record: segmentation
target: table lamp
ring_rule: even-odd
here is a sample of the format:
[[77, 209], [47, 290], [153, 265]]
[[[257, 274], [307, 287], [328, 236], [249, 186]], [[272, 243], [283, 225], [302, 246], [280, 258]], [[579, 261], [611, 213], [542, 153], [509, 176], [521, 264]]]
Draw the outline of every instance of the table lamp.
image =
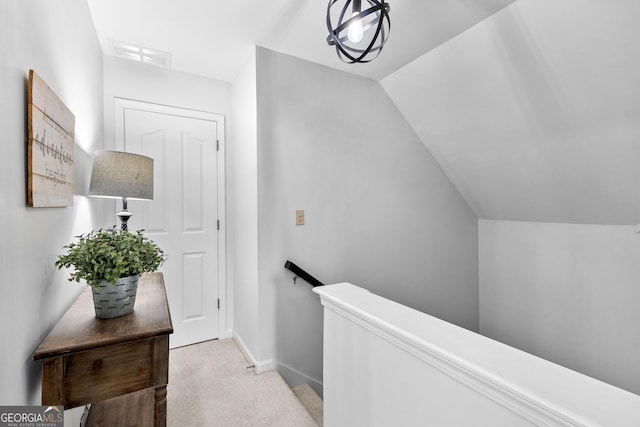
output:
[[89, 196], [112, 198], [121, 198], [123, 205], [122, 211], [117, 214], [121, 221], [121, 230], [128, 230], [127, 221], [132, 215], [127, 208], [127, 199], [153, 200], [153, 158], [131, 153], [115, 151], [97, 151], [94, 156], [89, 192]]

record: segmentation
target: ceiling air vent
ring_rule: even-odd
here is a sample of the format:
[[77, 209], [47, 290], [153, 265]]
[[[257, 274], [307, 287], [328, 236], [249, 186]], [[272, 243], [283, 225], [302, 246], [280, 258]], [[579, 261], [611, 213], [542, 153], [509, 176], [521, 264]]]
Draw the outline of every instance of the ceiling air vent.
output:
[[171, 62], [171, 55], [170, 53], [144, 47], [134, 45], [130, 43], [126, 43], [112, 40], [113, 51], [115, 56], [132, 60], [144, 63], [157, 65], [170, 68]]

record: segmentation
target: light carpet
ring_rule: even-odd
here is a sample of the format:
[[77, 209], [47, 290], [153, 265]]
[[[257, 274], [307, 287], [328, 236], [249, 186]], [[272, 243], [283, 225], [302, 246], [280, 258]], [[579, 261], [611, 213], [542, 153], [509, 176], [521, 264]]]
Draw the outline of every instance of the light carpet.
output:
[[291, 389], [293, 392], [310, 414], [313, 419], [319, 427], [324, 426], [323, 415], [323, 401], [313, 389], [307, 384], [302, 384]]
[[317, 425], [308, 412], [277, 372], [271, 370], [257, 376], [233, 339], [210, 341], [170, 350], [169, 384], [167, 388], [167, 423], [169, 427], [207, 427], [211, 426], [256, 427], [316, 427]]

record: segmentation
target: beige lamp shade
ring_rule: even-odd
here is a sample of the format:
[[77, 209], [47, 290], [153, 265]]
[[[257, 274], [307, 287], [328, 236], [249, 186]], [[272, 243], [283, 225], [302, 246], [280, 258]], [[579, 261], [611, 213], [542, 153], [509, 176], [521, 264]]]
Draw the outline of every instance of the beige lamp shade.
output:
[[89, 192], [89, 196], [107, 197], [129, 199], [140, 199], [153, 200], [153, 159], [148, 157], [136, 154], [116, 151], [97, 151], [94, 156]]

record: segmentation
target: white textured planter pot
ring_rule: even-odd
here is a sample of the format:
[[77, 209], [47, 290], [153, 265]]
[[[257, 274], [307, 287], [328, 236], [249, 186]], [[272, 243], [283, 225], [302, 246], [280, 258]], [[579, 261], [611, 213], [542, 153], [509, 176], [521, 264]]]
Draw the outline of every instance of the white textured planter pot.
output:
[[92, 287], [96, 317], [102, 319], [108, 319], [126, 315], [133, 312], [137, 290], [139, 275], [121, 278], [116, 282], [115, 286], [102, 280], [97, 287]]

